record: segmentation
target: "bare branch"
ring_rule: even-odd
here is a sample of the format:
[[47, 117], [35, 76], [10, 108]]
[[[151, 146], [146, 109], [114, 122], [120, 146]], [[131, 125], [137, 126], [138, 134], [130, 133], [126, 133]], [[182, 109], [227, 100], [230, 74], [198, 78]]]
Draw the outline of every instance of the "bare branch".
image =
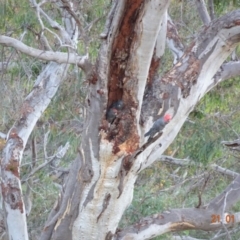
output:
[[55, 36], [55, 37], [59, 42], [60, 45], [62, 45], [62, 41], [60, 37], [54, 32], [49, 29], [50, 28], [45, 27], [45, 26], [41, 18], [40, 14], [40, 10], [43, 10], [39, 7], [45, 3], [45, 1], [43, 1], [38, 4], [37, 4], [35, 0], [30, 0], [30, 1], [35, 9], [37, 18], [42, 30], [42, 31], [40, 39], [41, 40], [44, 42], [46, 46], [49, 46], [48, 49], [49, 49], [50, 45], [48, 43], [46, 38], [44, 38], [44, 30], [46, 30]]
[[[69, 34], [67, 32], [60, 24], [55, 21], [49, 16], [44, 12], [40, 6], [41, 5], [46, 2], [44, 2], [44, 1], [37, 4], [35, 0], [31, 0], [31, 2], [34, 8], [36, 9], [37, 17], [43, 31], [46, 29], [47, 30], [51, 33], [59, 40], [61, 46], [63, 41], [64, 44], [74, 45], [71, 39]], [[60, 38], [56, 33], [52, 31], [48, 28], [44, 26], [43, 22], [40, 16], [41, 13], [47, 21], [48, 21], [52, 28], [56, 29], [60, 32], [62, 40]]]
[[[125, 240], [130, 238], [133, 239], [141, 239], [152, 238], [165, 233], [172, 231], [180, 231], [190, 229], [200, 230], [211, 231], [219, 229], [231, 227], [235, 224], [240, 222], [239, 213], [231, 214], [227, 212], [231, 206], [235, 203], [239, 201], [240, 197], [240, 175], [238, 178], [229, 185], [220, 195], [215, 198], [206, 206], [202, 208], [195, 208], [175, 209], [143, 218], [142, 220], [135, 224], [125, 229], [119, 231], [116, 235], [116, 239], [120, 239]], [[213, 216], [217, 215], [221, 216], [218, 220], [214, 221]], [[229, 223], [227, 216], [233, 216], [231, 221]], [[224, 211], [224, 214], [221, 212]]]
[[238, 62], [229, 62], [222, 65], [220, 72], [220, 75], [219, 72], [216, 74], [215, 81], [219, 81], [218, 82], [222, 81], [239, 76], [240, 76], [240, 61], [236, 61]]
[[232, 61], [227, 63], [222, 64], [222, 65], [219, 70], [214, 76], [213, 79], [212, 84], [210, 84], [207, 91], [209, 91], [215, 86], [219, 83], [226, 80], [236, 77], [240, 76], [240, 61], [234, 62], [236, 61]]
[[218, 164], [212, 164], [211, 167], [212, 169], [223, 174], [225, 174], [233, 178], [237, 178], [235, 177], [239, 176], [239, 173], [235, 172], [230, 170], [217, 165]]
[[213, 0], [208, 0], [208, 7], [210, 14], [211, 19], [212, 21], [215, 17], [214, 8], [214, 4]]
[[211, 21], [211, 19], [208, 13], [206, 5], [204, 0], [196, 0], [197, 8], [199, 14], [202, 21], [203, 21], [204, 25], [209, 25], [209, 24]]
[[174, 57], [174, 59], [173, 63], [176, 64], [178, 60], [182, 57], [184, 49], [184, 47], [178, 34], [178, 33], [177, 29], [170, 16], [168, 14], [167, 31], [167, 42], [168, 46], [172, 53]]
[[49, 51], [53, 51], [50, 45], [49, 44], [47, 39], [43, 33], [43, 31], [40, 36], [40, 40], [41, 42], [44, 47], [44, 49], [48, 50]]
[[162, 155], [159, 160], [162, 162], [164, 162], [177, 165], [182, 166], [186, 166], [190, 164], [192, 162], [188, 159], [178, 159], [170, 156]]
[[48, 136], [50, 132], [50, 130], [48, 130], [47, 133], [44, 134], [44, 138], [43, 149], [44, 153], [45, 161], [48, 159], [47, 150], [46, 149], [48, 140]]
[[[222, 233], [221, 229], [217, 234], [216, 233], [214, 237], [209, 240], [214, 240], [223, 239], [224, 236], [225, 238], [228, 233], [233, 234], [239, 232], [240, 228], [238, 227], [239, 228], [235, 228], [230, 231]], [[240, 215], [239, 211], [238, 213], [236, 213], [235, 212], [234, 217], [238, 219]]]
[[175, 236], [174, 235], [173, 240], [206, 240], [208, 239], [203, 239], [195, 238], [188, 236]]
[[69, 147], [69, 142], [67, 142], [64, 147], [60, 146], [58, 149], [58, 150], [53, 156], [49, 157], [49, 160], [44, 162], [44, 163], [33, 169], [28, 175], [25, 179], [21, 180], [22, 183], [26, 182], [30, 178], [37, 172], [55, 160], [60, 159], [62, 159], [66, 153]]
[[86, 36], [85, 31], [81, 22], [79, 18], [73, 8], [73, 4], [70, 1], [62, 0], [61, 1], [63, 5], [62, 7], [70, 14], [75, 21], [79, 29], [81, 36], [83, 38], [85, 45], [86, 43]]
[[90, 67], [90, 63], [87, 56], [78, 56], [77, 54], [73, 53], [54, 52], [48, 51], [44, 51], [30, 47], [26, 45], [20, 41], [13, 38], [1, 35], [0, 36], [0, 43], [6, 46], [15, 48], [17, 50], [23, 53], [36, 58], [39, 59], [47, 61], [53, 61], [59, 63], [66, 63], [75, 64], [81, 68], [85, 71], [90, 71], [89, 69]]
[[226, 202], [225, 211], [229, 211], [234, 204], [240, 200], [240, 175], [238, 175], [235, 180], [233, 180], [231, 184], [218, 196], [216, 197], [212, 200], [209, 203], [206, 207], [206, 208], [211, 209], [213, 208], [215, 211], [216, 212], [222, 211], [223, 206], [226, 200]]
[[[7, 142], [3, 152], [3, 156], [1, 162], [1, 188], [3, 195], [3, 201], [6, 214], [6, 220], [8, 223], [8, 233], [10, 238], [22, 240], [28, 239], [25, 208], [22, 195], [22, 191], [20, 179], [20, 167], [24, 148], [29, 137], [36, 123], [51, 101], [51, 100], [57, 91], [62, 79], [64, 78], [69, 65], [63, 64], [58, 64], [51, 62], [39, 76], [31, 92], [24, 101], [18, 119], [10, 130], [7, 136]], [[14, 224], [17, 220], [19, 224]]]
[[[220, 221], [212, 222], [212, 216], [220, 214], [209, 210], [196, 208], [184, 208], [182, 209], [174, 209], [161, 213], [146, 217], [142, 219], [137, 223], [125, 229], [119, 231], [115, 239], [120, 240], [125, 240], [129, 239], [134, 240], [145, 239], [149, 239], [163, 234], [169, 232], [174, 231], [193, 230], [193, 229], [197, 230], [212, 231], [224, 228]], [[234, 221], [228, 223], [224, 222], [224, 226], [231, 227], [235, 224], [240, 222], [235, 219], [235, 215], [231, 214], [227, 214], [224, 216], [234, 216]]]

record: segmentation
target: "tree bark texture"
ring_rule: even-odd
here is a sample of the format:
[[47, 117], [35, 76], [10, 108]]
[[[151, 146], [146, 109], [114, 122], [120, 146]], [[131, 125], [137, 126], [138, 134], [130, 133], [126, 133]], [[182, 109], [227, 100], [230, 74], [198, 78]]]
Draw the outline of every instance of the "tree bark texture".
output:
[[[169, 2], [146, 1], [135, 1], [133, 5], [125, 1], [116, 1], [113, 10], [114, 14], [109, 17], [108, 25], [101, 36], [103, 41], [98, 60], [95, 66], [95, 70], [89, 80], [91, 87], [88, 98], [88, 113], [82, 143], [79, 149], [79, 154], [72, 166], [72, 170], [64, 190], [43, 231], [42, 239], [50, 239], [45, 236], [52, 236], [52, 239], [110, 239], [114, 238], [118, 224], [124, 212], [132, 200], [134, 184], [138, 173], [154, 162], [166, 149], [176, 136], [187, 117], [201, 97], [214, 85], [214, 76], [218, 69], [240, 40], [240, 11], [236, 11], [216, 20], [209, 26], [203, 29], [199, 37], [188, 47], [183, 56], [167, 75], [162, 78], [148, 79], [150, 72], [155, 73], [158, 69], [154, 69], [153, 59], [159, 33], [165, 25], [166, 12]], [[172, 109], [174, 113], [174, 118], [166, 127], [162, 135], [155, 138], [153, 142], [146, 142], [143, 135], [155, 119], [163, 115], [168, 109]], [[112, 104], [121, 99], [124, 103], [124, 109], [118, 113], [114, 122], [110, 124], [106, 119], [106, 112]]]
[[[19, 172], [22, 153], [28, 138], [36, 122], [48, 105], [56, 92], [68, 68], [68, 60], [75, 63], [87, 72], [87, 78], [90, 87], [87, 99], [87, 114], [81, 144], [76, 158], [72, 164], [69, 176], [57, 201], [49, 216], [41, 236], [41, 240], [52, 239], [60, 240], [73, 239], [144, 239], [144, 236], [150, 238], [166, 232], [194, 228], [200, 225], [189, 216], [197, 213], [205, 217], [212, 213], [206, 209], [221, 210], [224, 203], [219, 200], [226, 198], [224, 194], [216, 198], [204, 209], [193, 209], [173, 210], [169, 213], [158, 214], [150, 220], [146, 219], [134, 227], [118, 233], [117, 228], [124, 212], [131, 203], [133, 195], [134, 184], [139, 173], [157, 160], [175, 138], [189, 114], [204, 94], [227, 76], [225, 69], [232, 69], [230, 64], [221, 66], [240, 41], [240, 9], [213, 21], [202, 29], [199, 35], [185, 51], [177, 36], [177, 32], [167, 13], [170, 0], [135, 1], [114, 1], [101, 37], [102, 43], [98, 58], [90, 74], [87, 57], [77, 57], [73, 54], [60, 54], [49, 51], [40, 52], [0, 36], [0, 42], [8, 46], [13, 46], [20, 51], [33, 51], [28, 55], [35, 56], [42, 53], [41, 59], [56, 61], [57, 63], [50, 62], [37, 80], [32, 91], [25, 100], [18, 120], [9, 132], [3, 155], [1, 169], [2, 179], [1, 184], [7, 224], [12, 239], [28, 239], [24, 204], [22, 199]], [[166, 41], [175, 54], [175, 64], [167, 74], [160, 78], [158, 72]], [[167, 112], [171, 112], [173, 119], [156, 137], [148, 140], [143, 137], [155, 121]], [[74, 47], [77, 42], [77, 36], [73, 37], [69, 27], [66, 31], [47, 17], [50, 25], [58, 29], [67, 43]], [[108, 112], [117, 101], [123, 101], [123, 108], [115, 112], [114, 120], [107, 119]], [[69, 16], [76, 17], [67, 1], [62, 1], [62, 8], [70, 9]], [[229, 190], [228, 194], [238, 199], [235, 191]], [[222, 204], [215, 208], [214, 201], [218, 201]], [[15, 232], [16, 220], [21, 222]], [[39, 4], [33, 1], [40, 13]], [[157, 228], [153, 229], [152, 223], [157, 224]], [[238, 176], [235, 185], [239, 182]], [[232, 75], [237, 74], [232, 70]], [[228, 211], [227, 206], [223, 211]]]

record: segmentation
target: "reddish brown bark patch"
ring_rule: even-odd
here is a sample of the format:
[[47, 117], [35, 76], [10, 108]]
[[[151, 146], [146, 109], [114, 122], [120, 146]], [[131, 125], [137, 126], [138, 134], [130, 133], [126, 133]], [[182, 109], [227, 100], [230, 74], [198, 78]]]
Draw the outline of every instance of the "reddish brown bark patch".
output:
[[89, 83], [91, 83], [91, 84], [95, 85], [98, 79], [96, 73], [95, 75], [95, 71], [94, 74], [91, 75], [88, 79]]
[[5, 201], [10, 205], [11, 209], [19, 209], [22, 214], [23, 212], [23, 204], [21, 196], [21, 192], [19, 188], [15, 187], [13, 187], [9, 184], [5, 185], [6, 184], [2, 183], [1, 186], [3, 197], [4, 201]]
[[20, 178], [19, 173], [19, 162], [17, 160], [11, 159], [9, 163], [6, 165], [5, 170], [10, 172], [15, 176], [18, 178]]
[[173, 41], [179, 49], [183, 50], [184, 47], [182, 46], [182, 42], [177, 31], [176, 26], [171, 23], [171, 21], [168, 21], [167, 24], [167, 38], [173, 40]]
[[135, 112], [136, 106], [132, 103], [129, 102], [133, 99], [130, 99], [129, 97], [129, 101], [124, 108], [117, 116], [113, 123], [109, 128], [106, 138], [114, 143], [113, 149], [113, 153], [116, 154], [120, 151], [122, 151], [128, 153], [132, 153], [136, 151], [138, 149], [139, 145], [139, 138], [138, 134], [135, 133], [136, 128], [134, 120], [135, 120]]
[[234, 25], [240, 25], [240, 19], [238, 19], [234, 21]]
[[9, 157], [5, 158], [7, 159], [3, 159], [2, 163], [2, 167], [4, 170], [5, 171], [11, 172], [15, 177], [20, 178], [19, 173], [20, 172], [19, 165], [20, 157], [20, 153], [23, 149], [23, 140], [18, 136], [16, 128], [13, 128], [10, 133], [7, 145], [10, 147], [4, 151], [9, 151], [4, 155]]
[[162, 80], [164, 82], [169, 83], [173, 83], [180, 87], [183, 97], [185, 98], [189, 95], [191, 88], [196, 82], [201, 70], [202, 66], [201, 62], [197, 57], [194, 52], [191, 52], [183, 57], [175, 66], [172, 71], [167, 74]]
[[151, 61], [149, 72], [147, 82], [148, 85], [152, 85], [153, 80], [157, 73], [159, 68], [160, 68], [160, 58], [154, 57], [153, 57]]
[[142, 0], [138, 0], [134, 1], [128, 1], [125, 7], [124, 12], [122, 16], [124, 16], [120, 24], [119, 29], [119, 33], [115, 39], [113, 46], [112, 54], [110, 63], [111, 67], [110, 70], [109, 90], [108, 107], [115, 101], [122, 99], [123, 93], [123, 81], [126, 75], [125, 70], [127, 66], [129, 57], [131, 53], [130, 52], [131, 46], [134, 41], [135, 37], [137, 37], [135, 29], [136, 22], [138, 19], [139, 14], [141, 10], [142, 5], [144, 1]]
[[108, 86], [108, 109], [115, 101], [122, 100], [124, 104], [124, 108], [119, 111], [114, 122], [108, 129], [106, 140], [112, 141], [114, 145], [113, 148], [113, 153], [116, 154], [120, 151], [131, 153], [137, 149], [139, 145], [139, 138], [136, 133], [136, 123], [135, 123], [137, 108], [136, 99], [133, 99], [134, 93], [131, 92], [131, 86], [133, 91], [138, 80], [131, 75], [131, 70], [128, 64], [133, 49], [132, 44], [135, 44], [138, 37], [137, 33], [140, 32], [135, 28], [141, 26], [141, 16], [143, 9], [143, 5], [146, 1], [141, 0], [127, 1], [122, 15], [123, 17], [119, 24], [119, 31], [113, 43], [112, 53], [110, 61], [110, 68]]

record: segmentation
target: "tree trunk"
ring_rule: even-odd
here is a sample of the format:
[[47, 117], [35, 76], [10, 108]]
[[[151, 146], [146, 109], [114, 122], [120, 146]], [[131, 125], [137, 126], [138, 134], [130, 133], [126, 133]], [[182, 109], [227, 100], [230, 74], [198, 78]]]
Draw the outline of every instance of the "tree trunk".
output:
[[[98, 59], [92, 71], [88, 70], [91, 65], [87, 60], [87, 56], [79, 57], [71, 51], [64, 53], [33, 49], [12, 38], [0, 36], [0, 43], [14, 47], [18, 50], [40, 59], [51, 61], [39, 76], [32, 91], [25, 100], [18, 120], [9, 131], [1, 163], [1, 186], [8, 230], [11, 240], [28, 239], [26, 219], [19, 175], [22, 154], [28, 138], [41, 114], [47, 107], [65, 76], [69, 63], [74, 63], [85, 70], [90, 87], [87, 99], [87, 115], [81, 144], [78, 149], [78, 154], [71, 167], [70, 173], [57, 202], [51, 212], [41, 235], [41, 240], [54, 239], [58, 240], [75, 239], [141, 239], [150, 238], [171, 231], [199, 228], [201, 220], [192, 219], [191, 215], [196, 214], [209, 219], [213, 211], [223, 212], [223, 202], [218, 199], [225, 199], [229, 196], [236, 200], [240, 197], [231, 189], [237, 189], [240, 182], [238, 177], [229, 187], [228, 192], [220, 195], [204, 209], [174, 209], [168, 213], [159, 214], [123, 231], [116, 230], [126, 208], [131, 204], [135, 182], [139, 173], [156, 161], [172, 142], [178, 133], [189, 114], [204, 94], [227, 76], [225, 72], [227, 68], [231, 69], [231, 64], [221, 66], [240, 41], [240, 11], [235, 11], [215, 20], [201, 30], [200, 34], [183, 53], [183, 46], [177, 38], [174, 26], [167, 14], [170, 0], [135, 1], [115, 0], [108, 16], [104, 30], [101, 35], [102, 43]], [[40, 11], [40, 3], [33, 2], [39, 17], [41, 13], [52, 27], [60, 32], [62, 46], [72, 49], [77, 45], [78, 31], [83, 31], [81, 24], [77, 19], [71, 4], [63, 0], [60, 10], [67, 9], [68, 15], [64, 15], [66, 30]], [[167, 74], [160, 79], [158, 72], [166, 41], [175, 53], [175, 64]], [[158, 118], [162, 117], [167, 113], [172, 114], [172, 120], [158, 135], [148, 139], [143, 136]], [[206, 25], [210, 22], [204, 5], [200, 5], [201, 11], [204, 6], [203, 18]], [[205, 223], [205, 230], [215, 229], [220, 226], [209, 226]], [[221, 204], [215, 208], [215, 200]], [[116, 106], [123, 101], [123, 107]], [[158, 223], [157, 229], [152, 228]], [[235, 201], [229, 201], [231, 205]]]
[[28, 239], [26, 219], [26, 214], [22, 196], [21, 182], [20, 178], [19, 169], [21, 162], [23, 151], [30, 135], [37, 121], [49, 104], [52, 98], [57, 91], [62, 78], [63, 78], [68, 67], [65, 63], [61, 65], [51, 62], [39, 76], [31, 93], [26, 98], [23, 104], [20, 115], [21, 115], [19, 119], [10, 130], [8, 134], [6, 147], [4, 148], [3, 155], [1, 162], [1, 174], [2, 178], [1, 183], [1, 187], [5, 212], [5, 216], [6, 226], [8, 227], [9, 239], [15, 239], [24, 240]]
[[[155, 161], [166, 149], [176, 136], [187, 117], [201, 97], [214, 85], [214, 76], [223, 62], [235, 47], [239, 40], [240, 28], [237, 23], [240, 19], [240, 11], [234, 12], [214, 22], [209, 27], [204, 29], [199, 37], [186, 51], [181, 59], [165, 77], [146, 82], [153, 66], [152, 57], [156, 50], [158, 36], [162, 36], [163, 43], [166, 36], [166, 12], [169, 2], [165, 1], [160, 4], [156, 1], [135, 1], [133, 5], [126, 1], [115, 1], [109, 17], [107, 27], [102, 35], [104, 39], [94, 73], [89, 81], [91, 85], [88, 100], [88, 113], [82, 143], [79, 149], [79, 154], [73, 163], [70, 176], [56, 207], [51, 213], [43, 232], [41, 239], [72, 239], [110, 239], [114, 238], [118, 224], [124, 212], [132, 201], [134, 184], [139, 173]], [[152, 120], [151, 116], [155, 116], [159, 109], [162, 115], [170, 109], [174, 112], [174, 118], [166, 127], [162, 135], [147, 143], [143, 135]], [[115, 120], [109, 124], [106, 119], [106, 112], [118, 100], [124, 101], [124, 109], [118, 112]], [[138, 123], [145, 122], [144, 126]]]

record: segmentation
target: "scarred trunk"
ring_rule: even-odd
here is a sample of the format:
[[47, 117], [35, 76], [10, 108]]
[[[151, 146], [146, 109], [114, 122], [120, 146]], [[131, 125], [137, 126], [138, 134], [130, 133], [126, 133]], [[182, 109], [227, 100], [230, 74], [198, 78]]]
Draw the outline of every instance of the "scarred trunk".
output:
[[[156, 1], [137, 1], [133, 4], [127, 1], [116, 1], [112, 11], [114, 12], [110, 28], [103, 34], [105, 38], [101, 48], [95, 71], [90, 81], [92, 85], [88, 99], [89, 109], [82, 144], [79, 149], [79, 156], [75, 161], [72, 168], [80, 167], [76, 176], [71, 175], [65, 191], [72, 189], [72, 197], [65, 209], [61, 209], [65, 201], [66, 194], [63, 195], [62, 205], [57, 213], [58, 217], [53, 234], [53, 239], [64, 239], [72, 237], [72, 239], [111, 239], [115, 232], [123, 213], [132, 201], [134, 184], [137, 177], [137, 171], [131, 171], [132, 163], [128, 160], [131, 156], [140, 146], [140, 134], [139, 121], [143, 96], [155, 43], [160, 29], [163, 16], [165, 17], [169, 1], [165, 1], [160, 4]], [[124, 103], [124, 108], [118, 115], [113, 124], [108, 123], [106, 119], [106, 109], [114, 102], [121, 99]], [[42, 239], [46, 237], [51, 227], [47, 223]], [[66, 225], [73, 226], [72, 230], [66, 231]], [[72, 213], [77, 217], [73, 223]], [[80, 203], [78, 204], [76, 198], [79, 199], [80, 193]]]
[[[123, 231], [116, 231], [125, 209], [131, 204], [135, 182], [139, 173], [158, 159], [175, 138], [189, 114], [201, 97], [221, 80], [219, 76], [225, 68], [219, 68], [240, 41], [240, 11], [236, 11], [216, 20], [202, 30], [199, 36], [182, 55], [183, 47], [180, 42], [175, 41], [173, 25], [166, 14], [170, 0], [135, 1], [115, 0], [109, 14], [105, 28], [101, 35], [102, 43], [98, 59], [91, 74], [86, 77], [90, 86], [87, 101], [87, 115], [81, 143], [78, 149], [78, 154], [71, 167], [70, 173], [57, 202], [50, 214], [41, 236], [41, 240], [52, 239], [62, 240], [71, 239], [139, 239], [150, 238], [172, 230], [191, 229], [202, 226], [199, 221], [188, 216], [198, 213], [208, 219], [212, 212], [221, 210], [222, 204], [215, 208], [213, 202], [205, 209], [197, 209], [173, 210], [168, 213], [158, 214], [149, 221], [145, 220], [137, 225]], [[41, 73], [31, 93], [24, 102], [20, 118], [9, 132], [1, 166], [2, 179], [1, 184], [7, 224], [12, 239], [28, 239], [24, 205], [22, 200], [19, 173], [22, 153], [28, 138], [36, 122], [49, 104], [68, 68], [68, 64], [49, 63], [45, 70]], [[69, 44], [70, 48], [75, 48], [78, 37], [78, 26], [81, 31], [81, 23], [68, 20], [70, 16], [75, 17], [74, 10], [67, 1], [62, 1], [61, 9], [68, 9], [69, 15], [65, 18], [66, 32], [59, 24], [48, 19], [50, 25], [61, 33], [63, 43]], [[75, 57], [76, 53], [60, 54], [59, 58], [53, 52], [37, 51], [30, 56], [41, 55], [41, 59], [57, 61], [61, 63], [67, 60], [74, 62], [88, 73], [89, 62], [83, 57]], [[166, 35], [171, 49], [175, 50], [175, 64], [166, 76], [159, 78], [158, 71], [165, 47]], [[162, 132], [148, 140], [143, 136], [151, 127], [153, 122], [169, 111], [174, 117], [165, 127]], [[8, 38], [0, 36], [0, 42], [9, 46], [14, 46], [20, 51], [27, 53], [29, 49], [24, 45], [17, 46], [19, 41], [12, 41]], [[110, 122], [106, 117], [107, 111], [119, 100], [123, 101], [125, 107], [113, 110], [114, 115]], [[237, 188], [240, 183], [238, 178], [229, 188]], [[227, 198], [223, 193], [217, 200]], [[158, 223], [158, 228], [153, 230], [152, 225]], [[206, 224], [206, 230], [213, 229]], [[181, 213], [185, 218], [178, 217]], [[230, 195], [235, 196], [233, 191]]]
[[6, 218], [5, 219], [9, 234], [9, 239], [15, 239], [24, 240], [28, 239], [26, 219], [26, 214], [22, 196], [21, 182], [20, 177], [20, 167], [23, 151], [27, 141], [37, 121], [46, 108], [57, 91], [61, 81], [64, 76], [68, 66], [64, 64], [60, 65], [55, 63], [50, 63], [39, 76], [31, 93], [26, 98], [22, 107], [19, 119], [10, 130], [7, 137], [7, 143], [4, 149], [1, 164], [1, 187]]
[[[133, 189], [138, 173], [154, 162], [166, 149], [176, 136], [188, 115], [198, 101], [214, 83], [213, 76], [226, 58], [234, 48], [239, 40], [240, 28], [234, 18], [240, 19], [240, 12], [235, 12], [230, 19], [228, 15], [222, 20], [214, 22], [212, 27], [203, 30], [203, 36], [193, 43], [180, 61], [162, 80], [151, 81], [147, 83], [153, 85], [147, 91], [144, 98], [145, 88], [151, 65], [155, 44], [159, 43], [158, 37], [165, 34], [157, 34], [162, 31], [166, 33], [166, 10], [168, 6], [168, 0], [159, 4], [159, 1], [135, 1], [133, 5], [125, 1], [116, 1], [109, 17], [108, 26], [102, 35], [104, 39], [95, 70], [90, 80], [91, 87], [88, 99], [88, 112], [82, 144], [79, 148], [79, 156], [75, 159], [68, 181], [56, 208], [52, 211], [43, 233], [41, 239], [67, 239], [107, 239], [118, 238], [115, 234], [119, 222], [124, 212], [131, 202], [133, 194]], [[170, 108], [174, 113], [174, 118], [166, 127], [161, 137], [156, 139], [151, 143], [145, 143], [144, 134], [149, 128], [147, 121], [150, 116], [155, 116], [160, 107], [160, 116]], [[106, 112], [109, 106], [117, 100], [123, 100], [124, 108], [120, 111], [112, 124], [107, 123]], [[140, 120], [141, 106], [145, 109]], [[142, 121], [146, 122], [143, 127], [138, 124]], [[223, 35], [226, 41], [221, 41]]]

